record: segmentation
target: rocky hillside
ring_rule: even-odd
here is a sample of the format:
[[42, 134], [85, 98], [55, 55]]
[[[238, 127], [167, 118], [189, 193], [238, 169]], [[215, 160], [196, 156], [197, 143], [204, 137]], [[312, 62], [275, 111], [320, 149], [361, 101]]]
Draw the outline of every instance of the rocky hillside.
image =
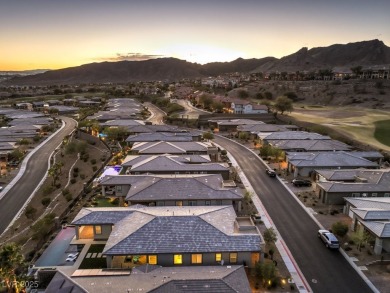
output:
[[40, 74], [14, 78], [4, 82], [9, 85], [38, 85], [61, 84], [102, 83], [110, 82], [117, 83], [123, 83], [135, 81], [170, 81], [185, 78], [191, 78], [211, 76], [234, 72], [261, 72], [284, 71], [291, 72], [307, 70], [330, 69], [337, 67], [349, 68], [360, 65], [362, 66], [390, 64], [390, 49], [382, 41], [374, 40], [343, 45], [338, 44], [327, 47], [309, 49], [305, 47], [293, 54], [279, 59], [271, 57], [259, 59], [244, 59], [240, 58], [231, 62], [218, 62], [202, 65], [173, 58], [164, 58], [141, 61], [129, 61], [94, 63], [81, 66], [50, 71]]

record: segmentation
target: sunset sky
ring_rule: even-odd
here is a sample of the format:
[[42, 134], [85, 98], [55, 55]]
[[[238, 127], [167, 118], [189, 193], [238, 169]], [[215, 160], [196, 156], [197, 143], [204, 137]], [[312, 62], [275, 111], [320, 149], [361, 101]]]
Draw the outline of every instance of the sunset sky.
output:
[[193, 62], [204, 63], [215, 61], [231, 61], [239, 57], [245, 58], [280, 57], [291, 54], [305, 46], [310, 48], [335, 44], [377, 39], [382, 40], [386, 45], [390, 46], [390, 0], [364, 0], [315, 1], [311, 0], [243, 0], [239, 1], [223, 0], [109, 0], [0, 0], [0, 70], [55, 69], [95, 62], [125, 60], [137, 60], [161, 57], [174, 57]]

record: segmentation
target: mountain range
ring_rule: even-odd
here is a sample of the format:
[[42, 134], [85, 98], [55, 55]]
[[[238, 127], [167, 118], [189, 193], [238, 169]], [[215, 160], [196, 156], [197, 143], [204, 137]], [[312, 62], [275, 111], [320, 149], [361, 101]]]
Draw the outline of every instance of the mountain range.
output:
[[170, 81], [185, 78], [194, 78], [220, 75], [225, 73], [238, 72], [242, 73], [284, 71], [291, 72], [307, 70], [330, 69], [337, 67], [350, 68], [354, 66], [366, 66], [390, 64], [390, 47], [386, 46], [381, 40], [374, 40], [343, 44], [337, 44], [326, 47], [320, 47], [309, 49], [305, 47], [293, 54], [280, 58], [269, 57], [258, 59], [244, 59], [240, 58], [231, 62], [215, 62], [202, 65], [174, 58], [163, 58], [140, 61], [128, 61], [93, 63], [80, 66], [48, 71], [40, 74], [17, 77], [2, 82], [9, 85], [39, 85], [62, 84], [107, 83], [122, 83], [138, 81]]

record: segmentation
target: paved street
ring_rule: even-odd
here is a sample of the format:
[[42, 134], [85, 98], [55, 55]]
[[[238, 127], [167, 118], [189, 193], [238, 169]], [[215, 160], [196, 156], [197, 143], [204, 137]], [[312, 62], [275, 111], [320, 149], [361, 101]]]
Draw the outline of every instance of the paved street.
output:
[[262, 202], [292, 254], [303, 274], [314, 292], [341, 292], [345, 293], [349, 292], [354, 293], [359, 292], [373, 292], [339, 252], [326, 249], [324, 245], [317, 237], [318, 226], [313, 220], [303, 209], [286, 189], [277, 179], [268, 177], [265, 173], [265, 167], [256, 155], [245, 148], [222, 137], [217, 137], [213, 140], [232, 154], [235, 158]]
[[76, 125], [76, 121], [70, 118], [65, 117], [61, 117], [66, 123], [65, 127], [56, 135], [48, 141], [38, 150], [34, 153], [28, 162], [24, 173], [19, 180], [17, 184], [14, 185], [0, 201], [0, 234], [2, 234], [18, 213], [35, 189], [47, 171], [48, 165], [48, 160], [50, 155], [61, 142], [66, 135], [70, 134]]

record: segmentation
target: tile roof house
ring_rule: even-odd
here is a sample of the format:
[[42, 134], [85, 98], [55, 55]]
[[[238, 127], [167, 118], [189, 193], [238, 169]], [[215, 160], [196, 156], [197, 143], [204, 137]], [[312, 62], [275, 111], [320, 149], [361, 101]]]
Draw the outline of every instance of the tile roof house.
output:
[[317, 152], [340, 151], [348, 151], [352, 149], [352, 147], [344, 143], [334, 140], [322, 139], [318, 140], [314, 139], [307, 140], [303, 140], [297, 139], [299, 140], [268, 140], [267, 143], [275, 147], [284, 151], [293, 152]]
[[325, 136], [315, 133], [300, 131], [281, 131], [277, 132], [274, 132], [269, 134], [267, 133], [263, 135], [259, 135], [260, 139], [264, 142], [262, 143], [268, 143], [269, 141], [282, 140], [328, 140], [332, 139], [328, 136]]
[[66, 270], [56, 272], [54, 277], [44, 293], [70, 292], [75, 293], [87, 292], [94, 293], [103, 293], [110, 292], [114, 293], [131, 292], [170, 293], [174, 292], [178, 293], [191, 292], [207, 293], [211, 292], [216, 293], [250, 293], [251, 289], [243, 266], [236, 265], [226, 266], [196, 266], [164, 267], [153, 265], [145, 265], [133, 268], [132, 273], [125, 275], [117, 275], [107, 270], [105, 271], [100, 270], [94, 274], [82, 275], [68, 275]]
[[76, 239], [92, 239], [107, 240], [102, 254], [106, 256], [108, 268], [119, 268], [132, 267], [136, 264], [146, 264], [168, 266], [206, 265], [216, 265], [222, 263], [229, 265], [241, 264], [253, 267], [260, 259], [261, 248], [264, 242], [259, 231], [250, 217], [237, 217], [232, 206], [174, 207], [143, 207], [138, 205], [129, 207], [105, 208], [83, 208], [72, 222], [76, 228]]
[[108, 176], [101, 181], [103, 195], [106, 195], [106, 188], [112, 188], [114, 197], [124, 197], [129, 204], [139, 204], [151, 206], [199, 206], [232, 205], [237, 212], [241, 210], [242, 193], [231, 181], [225, 182], [221, 175], [213, 175], [128, 175]]
[[386, 170], [364, 170], [356, 169], [354, 170], [316, 170], [318, 181], [316, 185], [316, 192], [323, 203], [330, 204], [343, 204], [345, 197], [390, 197], [390, 172]]
[[369, 233], [375, 239], [374, 252], [375, 254], [388, 253], [390, 252], [390, 198], [345, 198], [346, 204], [344, 211], [353, 219], [351, 226], [353, 231], [363, 233]]
[[[149, 133], [141, 133], [133, 135], [130, 135], [126, 140], [126, 142], [130, 145], [136, 142], [154, 142], [158, 141], [175, 142], [182, 142], [199, 141], [202, 135], [197, 132], [151, 132]], [[143, 126], [146, 127], [151, 127], [149, 126]]]
[[166, 154], [164, 155], [145, 155], [127, 156], [122, 164], [123, 170], [124, 173], [130, 175], [153, 174], [221, 174], [225, 181], [229, 179], [230, 171], [228, 167], [221, 163], [210, 163], [210, 157], [206, 155], [170, 155]]
[[211, 153], [217, 153], [219, 149], [208, 142], [175, 142], [159, 141], [157, 142], [140, 142], [134, 143], [131, 149], [131, 154], [145, 154], [149, 155], [162, 154], [188, 154], [207, 155]]
[[361, 158], [361, 154], [357, 155], [353, 152], [338, 151], [336, 152], [305, 152], [287, 153], [288, 172], [294, 172], [294, 179], [299, 175], [300, 176], [307, 177], [313, 174], [314, 170], [321, 169], [344, 169], [361, 168], [378, 169], [379, 165], [362, 157]]
[[217, 128], [220, 131], [237, 131], [237, 127], [243, 125], [254, 125], [265, 124], [264, 122], [250, 119], [224, 119], [220, 120], [213, 119], [209, 120], [208, 120], [210, 128], [211, 127]]

